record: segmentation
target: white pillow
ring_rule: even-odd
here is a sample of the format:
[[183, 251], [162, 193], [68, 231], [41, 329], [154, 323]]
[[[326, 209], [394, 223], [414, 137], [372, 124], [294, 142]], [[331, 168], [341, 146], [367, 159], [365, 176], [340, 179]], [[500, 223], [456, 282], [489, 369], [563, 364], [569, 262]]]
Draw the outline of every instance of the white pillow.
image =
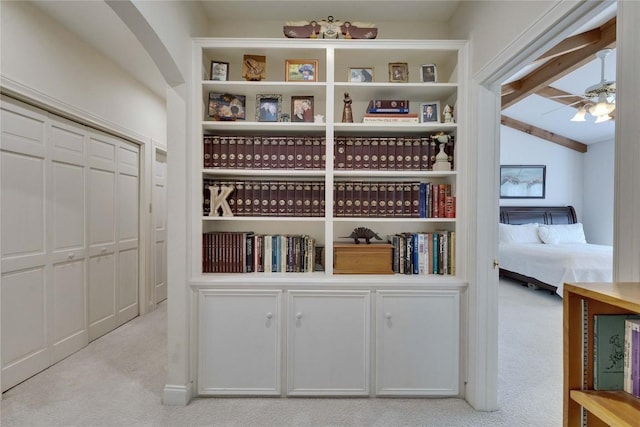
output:
[[539, 236], [538, 229], [539, 228], [537, 223], [531, 223], [519, 225], [515, 225], [499, 223], [499, 239], [500, 243], [542, 243]]
[[549, 244], [572, 243], [586, 243], [586, 239], [584, 234], [583, 225], [579, 222], [574, 224], [543, 225], [540, 225], [538, 230], [539, 236], [544, 243]]

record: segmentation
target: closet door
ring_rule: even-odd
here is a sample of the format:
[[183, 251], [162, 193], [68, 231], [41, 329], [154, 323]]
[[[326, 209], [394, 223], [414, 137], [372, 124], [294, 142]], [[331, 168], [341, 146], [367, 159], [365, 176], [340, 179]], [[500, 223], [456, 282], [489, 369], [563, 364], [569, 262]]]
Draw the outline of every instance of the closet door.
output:
[[50, 213], [47, 217], [47, 227], [50, 231], [52, 265], [51, 338], [53, 350], [51, 363], [55, 363], [87, 345], [88, 339], [86, 294], [86, 186], [85, 155], [88, 132], [85, 127], [59, 119], [52, 118], [48, 138], [51, 149], [51, 166], [48, 180], [51, 184], [49, 191], [51, 204]]
[[89, 211], [89, 243], [88, 247], [89, 255], [88, 265], [89, 275], [88, 309], [89, 319], [89, 339], [92, 340], [108, 332], [116, 327], [116, 216], [118, 208], [116, 194], [118, 141], [102, 135], [90, 134], [88, 147], [89, 155], [89, 182], [88, 189]]
[[7, 103], [4, 99], [0, 105], [1, 116], [0, 157], [1, 272], [2, 276], [1, 287], [2, 391], [7, 389], [49, 366], [50, 350], [47, 343], [48, 323], [46, 305], [51, 284], [46, 280], [49, 274], [45, 220], [47, 213], [46, 194], [47, 190], [46, 169], [46, 127], [48, 119], [42, 112], [22, 104]]
[[167, 257], [166, 234], [167, 236], [166, 220], [167, 216], [166, 193], [166, 175], [167, 171], [166, 156], [165, 152], [156, 151], [154, 167], [154, 176], [153, 209], [155, 245], [154, 257], [155, 303], [159, 303], [167, 298]]
[[139, 146], [129, 143], [120, 140], [118, 150], [117, 215], [117, 250], [116, 313], [116, 324], [119, 326], [136, 317], [139, 312], [138, 302], [139, 252]]

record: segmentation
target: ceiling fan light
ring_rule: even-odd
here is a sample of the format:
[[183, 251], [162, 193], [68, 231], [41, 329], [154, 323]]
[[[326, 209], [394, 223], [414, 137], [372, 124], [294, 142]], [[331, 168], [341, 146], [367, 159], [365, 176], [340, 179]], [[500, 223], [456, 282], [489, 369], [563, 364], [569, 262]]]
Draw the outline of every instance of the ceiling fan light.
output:
[[597, 117], [594, 123], [601, 123], [612, 119], [612, 117], [607, 114], [603, 115], [601, 115]]
[[612, 112], [615, 108], [615, 105], [609, 103], [605, 101], [603, 102], [601, 101], [589, 109], [589, 112], [596, 117], [605, 116]]
[[583, 107], [576, 112], [576, 113], [570, 120], [570, 121], [575, 122], [584, 122], [586, 121], [585, 117], [586, 113], [586, 111]]

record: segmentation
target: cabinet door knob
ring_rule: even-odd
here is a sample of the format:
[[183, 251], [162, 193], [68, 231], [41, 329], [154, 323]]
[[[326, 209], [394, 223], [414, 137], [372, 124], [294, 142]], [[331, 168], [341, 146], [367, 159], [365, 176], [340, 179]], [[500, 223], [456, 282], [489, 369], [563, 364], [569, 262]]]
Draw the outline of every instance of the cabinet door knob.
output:
[[302, 314], [303, 313], [299, 312], [295, 315], [296, 319], [300, 319], [302, 318]]
[[388, 313], [385, 313], [385, 318], [390, 319], [391, 319], [392, 315], [390, 312], [386, 312]]
[[104, 253], [108, 250], [107, 249], [106, 247], [102, 247], [101, 250], [102, 253]]
[[267, 319], [271, 319], [273, 316], [274, 315], [270, 312], [268, 312], [267, 314], [266, 312], [266, 317]]
[[68, 259], [72, 259], [76, 256], [75, 255], [74, 253], [70, 253], [68, 256]]

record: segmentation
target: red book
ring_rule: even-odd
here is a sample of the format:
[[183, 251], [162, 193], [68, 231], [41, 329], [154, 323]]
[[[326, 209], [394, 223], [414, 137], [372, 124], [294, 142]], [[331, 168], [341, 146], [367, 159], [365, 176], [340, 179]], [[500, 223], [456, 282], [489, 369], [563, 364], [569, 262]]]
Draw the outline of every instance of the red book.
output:
[[334, 189], [334, 216], [339, 217], [345, 217], [345, 190], [346, 184], [343, 182], [339, 182]]
[[387, 182], [382, 182], [378, 184], [378, 204], [377, 217], [388, 217], [387, 204]]
[[320, 203], [320, 207], [319, 216], [324, 218], [325, 214], [325, 204], [326, 206], [325, 199], [325, 183], [320, 181], [319, 188], [320, 193], [319, 197]]
[[270, 140], [270, 149], [269, 147], [270, 153], [270, 169], [277, 169], [279, 166], [279, 138], [275, 137], [271, 137]]
[[391, 137], [387, 139], [387, 169], [390, 170], [394, 170], [396, 166], [396, 144], [397, 142], [395, 137]]
[[262, 143], [262, 137], [258, 136], [253, 136], [253, 164], [252, 169], [262, 169], [262, 156], [263, 152]]
[[400, 217], [404, 216], [404, 196], [403, 187], [404, 189], [403, 183], [396, 182], [393, 186], [394, 190], [395, 207], [393, 216]]
[[346, 139], [345, 158], [345, 169], [351, 170], [354, 169], [354, 142], [353, 138], [349, 137]]
[[412, 137], [411, 140], [411, 146], [412, 144], [411, 153], [412, 158], [411, 163], [411, 169], [416, 170], [421, 170], [421, 137]]
[[229, 142], [229, 138], [225, 136], [221, 136], [223, 137], [220, 137], [220, 167], [223, 168], [228, 168], [228, 158]]
[[411, 216], [415, 218], [420, 218], [420, 182], [411, 182]]
[[311, 182], [304, 182], [303, 185], [303, 216], [308, 217], [312, 216], [312, 187]]
[[354, 187], [353, 182], [346, 182], [345, 185], [345, 191], [344, 189], [345, 194], [344, 198], [345, 208], [345, 216], [352, 217], [354, 212], [354, 208], [353, 189]]
[[304, 139], [301, 137], [297, 137], [295, 140], [295, 169], [304, 169]]
[[361, 212], [360, 216], [366, 217], [370, 216], [370, 182], [362, 182], [361, 193]]
[[286, 216], [295, 216], [295, 182], [290, 181], [286, 183]]
[[378, 211], [379, 207], [379, 197], [378, 192], [379, 184], [376, 182], [370, 182], [369, 185], [369, 190], [368, 194], [369, 200], [369, 216], [374, 217], [380, 216]]
[[295, 187], [294, 194], [295, 192], [294, 201], [295, 205], [294, 208], [294, 212], [295, 216], [303, 216], [304, 209], [303, 206], [303, 184], [300, 182], [296, 182]]
[[212, 148], [212, 139], [210, 136], [206, 135], [203, 138], [203, 168], [211, 168], [212, 158], [211, 160]]
[[262, 137], [262, 169], [270, 169], [271, 167], [271, 138], [269, 137]]
[[312, 168], [315, 169], [320, 169], [322, 153], [322, 147], [320, 139], [320, 137], [313, 137], [312, 142]]
[[396, 137], [395, 160], [395, 170], [401, 170], [405, 169], [405, 156], [406, 154], [405, 141], [403, 137]]
[[429, 149], [430, 151], [430, 141], [428, 137], [420, 137], [420, 170], [429, 170], [431, 169], [429, 160], [430, 156]]
[[379, 137], [371, 137], [369, 140], [370, 146], [369, 144], [370, 156], [370, 169], [375, 170], [379, 169]]
[[403, 195], [403, 208], [402, 217], [412, 217], [412, 183], [408, 182], [402, 183]]
[[254, 150], [253, 146], [254, 136], [244, 136], [244, 169], [254, 169], [253, 156], [253, 150]]
[[353, 203], [353, 216], [358, 217], [362, 216], [362, 182], [353, 182], [353, 191], [352, 195]]
[[335, 137], [334, 156], [335, 154], [334, 167], [337, 169], [345, 169], [346, 155], [346, 142], [345, 138], [341, 137]]
[[279, 216], [286, 216], [287, 212], [287, 181], [281, 181], [276, 185], [278, 185], [277, 214]]
[[379, 168], [377, 169], [384, 170], [388, 170], [388, 138], [382, 136], [379, 140], [379, 152], [378, 156], [379, 162]]
[[295, 169], [296, 167], [295, 156], [295, 140], [293, 137], [289, 137], [286, 141], [286, 168], [289, 169]]
[[358, 137], [353, 138], [354, 155], [353, 156], [353, 169], [360, 170], [363, 168], [363, 153], [362, 138]]
[[313, 167], [313, 143], [311, 138], [307, 136], [304, 140], [304, 169], [312, 169]]
[[445, 201], [445, 217], [448, 218], [455, 218], [456, 216], [456, 212], [455, 208], [456, 203], [455, 196], [446, 196]]
[[371, 170], [371, 142], [369, 138], [365, 137], [361, 137], [360, 139], [362, 143], [362, 169], [367, 170]]
[[212, 144], [211, 147], [211, 168], [220, 168], [221, 145], [221, 141], [219, 136], [211, 136], [211, 140]]
[[284, 137], [278, 137], [277, 140], [278, 147], [277, 150], [278, 161], [277, 166], [280, 169], [287, 169], [287, 139]]
[[236, 211], [235, 215], [240, 216], [246, 216], [245, 209], [245, 185], [244, 181], [236, 181], [234, 185], [235, 185], [236, 198]]
[[311, 212], [311, 216], [316, 217], [320, 217], [320, 201], [321, 197], [320, 188], [320, 182], [313, 182], [311, 185], [312, 201]]
[[269, 216], [269, 182], [263, 181], [260, 185], [260, 216]]
[[245, 169], [245, 158], [246, 154], [245, 141], [245, 137], [239, 136], [236, 140], [236, 169]]
[[272, 180], [269, 184], [269, 196], [268, 194], [269, 205], [268, 216], [278, 216], [278, 183]]
[[326, 165], [326, 140], [324, 136], [320, 138], [320, 147], [321, 145], [320, 152], [321, 153], [320, 160], [320, 169], [325, 169]]
[[236, 157], [237, 153], [237, 137], [233, 136], [229, 136], [231, 137], [228, 137], [228, 168], [233, 169], [237, 167]]

